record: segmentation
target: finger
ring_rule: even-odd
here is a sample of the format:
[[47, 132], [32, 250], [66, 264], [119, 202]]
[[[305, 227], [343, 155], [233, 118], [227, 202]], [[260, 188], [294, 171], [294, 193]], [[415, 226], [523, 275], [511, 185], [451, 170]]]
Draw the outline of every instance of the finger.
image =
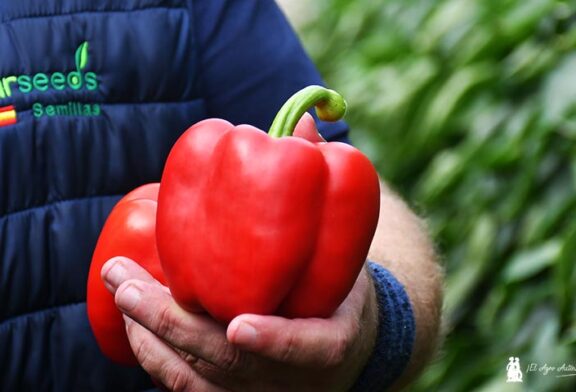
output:
[[199, 375], [190, 367], [189, 363], [180, 356], [168, 345], [148, 330], [129, 318], [124, 316], [128, 338], [132, 349], [141, 366], [155, 379], [170, 391], [207, 391], [214, 392], [223, 390], [203, 378]]
[[320, 142], [324, 142], [326, 141], [320, 134], [317, 129], [315, 121], [313, 117], [306, 111], [298, 122], [293, 133], [294, 136], [300, 137], [315, 143]]
[[147, 271], [134, 261], [128, 258], [119, 256], [110, 259], [104, 264], [101, 270], [101, 276], [107, 289], [113, 293], [114, 293], [120, 284], [129, 279], [138, 279], [145, 282], [160, 284]]
[[224, 327], [205, 315], [188, 313], [176, 304], [171, 295], [156, 284], [137, 280], [129, 280], [122, 283], [116, 292], [115, 299], [119, 309], [153, 333], [174, 347], [201, 359], [227, 371], [242, 370], [244, 362], [242, 354], [227, 341]]
[[237, 317], [230, 324], [227, 331], [227, 336], [230, 342], [242, 349], [283, 363], [300, 366], [331, 367], [340, 364], [346, 354], [355, 335], [353, 324], [348, 325], [336, 319], [297, 319], [291, 320], [275, 316], [265, 316], [245, 314]]
[[[268, 358], [295, 365], [302, 365], [324, 367], [338, 366], [352, 352], [356, 353], [361, 347], [355, 347], [361, 330], [361, 321], [367, 308], [367, 300], [371, 283], [366, 273], [362, 271], [349, 295], [331, 318], [325, 319], [316, 318], [300, 319], [287, 319], [275, 316], [241, 315], [234, 319], [228, 326], [227, 335], [228, 340], [239, 348]], [[364, 340], [369, 342], [372, 336], [366, 336]], [[369, 331], [368, 335], [372, 335], [374, 331]]]

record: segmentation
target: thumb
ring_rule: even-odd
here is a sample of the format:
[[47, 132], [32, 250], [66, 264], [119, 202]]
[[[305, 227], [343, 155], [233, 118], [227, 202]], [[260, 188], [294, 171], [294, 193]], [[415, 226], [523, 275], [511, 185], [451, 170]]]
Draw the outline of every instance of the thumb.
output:
[[336, 318], [326, 319], [313, 318], [303, 319], [288, 319], [276, 316], [264, 316], [249, 314], [237, 316], [229, 325], [227, 331], [228, 340], [239, 348], [283, 363], [304, 366], [330, 367], [338, 365], [344, 358], [354, 338], [354, 333]]
[[314, 143], [323, 142], [327, 142], [320, 134], [317, 129], [315, 121], [311, 114], [306, 111], [297, 124], [293, 133], [294, 136], [302, 138]]

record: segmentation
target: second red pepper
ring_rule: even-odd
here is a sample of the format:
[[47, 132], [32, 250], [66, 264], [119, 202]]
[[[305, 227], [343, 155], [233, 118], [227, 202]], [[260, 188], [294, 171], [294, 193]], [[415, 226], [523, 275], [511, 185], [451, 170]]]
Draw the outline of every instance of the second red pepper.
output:
[[93, 333], [100, 348], [107, 357], [116, 362], [125, 365], [134, 365], [138, 364], [129, 343], [122, 314], [116, 306], [113, 294], [109, 292], [101, 278], [101, 269], [105, 262], [116, 256], [123, 256], [131, 258], [137, 262], [161, 283], [165, 283], [156, 247], [155, 228], [157, 200], [159, 186], [158, 182], [141, 186], [126, 195], [115, 205], [107, 219], [101, 232], [91, 262], [87, 285], [87, 314]]

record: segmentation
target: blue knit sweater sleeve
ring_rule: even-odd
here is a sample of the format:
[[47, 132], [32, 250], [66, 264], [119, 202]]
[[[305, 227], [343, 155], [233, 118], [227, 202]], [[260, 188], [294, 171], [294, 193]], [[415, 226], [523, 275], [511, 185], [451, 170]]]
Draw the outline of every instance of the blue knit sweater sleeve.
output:
[[374, 262], [368, 262], [369, 268], [375, 284], [379, 311], [379, 323], [375, 348], [366, 366], [354, 386], [352, 390], [360, 392], [377, 392], [386, 390], [402, 373], [405, 369], [411, 356], [415, 335], [415, 322], [411, 305], [404, 288], [388, 270]]

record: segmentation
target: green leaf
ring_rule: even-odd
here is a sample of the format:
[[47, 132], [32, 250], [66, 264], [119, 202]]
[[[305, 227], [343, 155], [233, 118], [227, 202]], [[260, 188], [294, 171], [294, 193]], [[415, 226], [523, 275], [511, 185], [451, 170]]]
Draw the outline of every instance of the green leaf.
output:
[[553, 124], [561, 122], [567, 115], [568, 112], [573, 109], [576, 104], [576, 81], [573, 76], [576, 71], [576, 54], [571, 54], [562, 60], [562, 61], [548, 76], [544, 86], [542, 97], [542, 106], [546, 120]]
[[89, 45], [87, 41], [84, 41], [77, 49], [75, 55], [76, 68], [80, 71], [86, 67], [88, 60], [88, 45]]
[[529, 278], [535, 275], [551, 265], [559, 259], [562, 251], [562, 241], [554, 239], [547, 242], [537, 247], [520, 252], [511, 260], [507, 264], [504, 270], [503, 275], [506, 282], [518, 282]]
[[450, 312], [457, 311], [460, 306], [467, 301], [472, 291], [481, 283], [482, 279], [491, 265], [491, 257], [497, 232], [497, 224], [490, 215], [486, 214], [478, 217], [472, 233], [469, 236], [470, 240], [461, 261], [461, 265], [447, 277], [447, 288], [445, 300], [445, 307]]
[[555, 284], [554, 291], [556, 295], [560, 311], [561, 322], [564, 326], [571, 322], [574, 318], [573, 310], [574, 304], [574, 298], [576, 294], [576, 289], [574, 283], [576, 280], [575, 256], [576, 250], [576, 222], [573, 221], [567, 231], [563, 241], [563, 246], [559, 260], [555, 268]]

